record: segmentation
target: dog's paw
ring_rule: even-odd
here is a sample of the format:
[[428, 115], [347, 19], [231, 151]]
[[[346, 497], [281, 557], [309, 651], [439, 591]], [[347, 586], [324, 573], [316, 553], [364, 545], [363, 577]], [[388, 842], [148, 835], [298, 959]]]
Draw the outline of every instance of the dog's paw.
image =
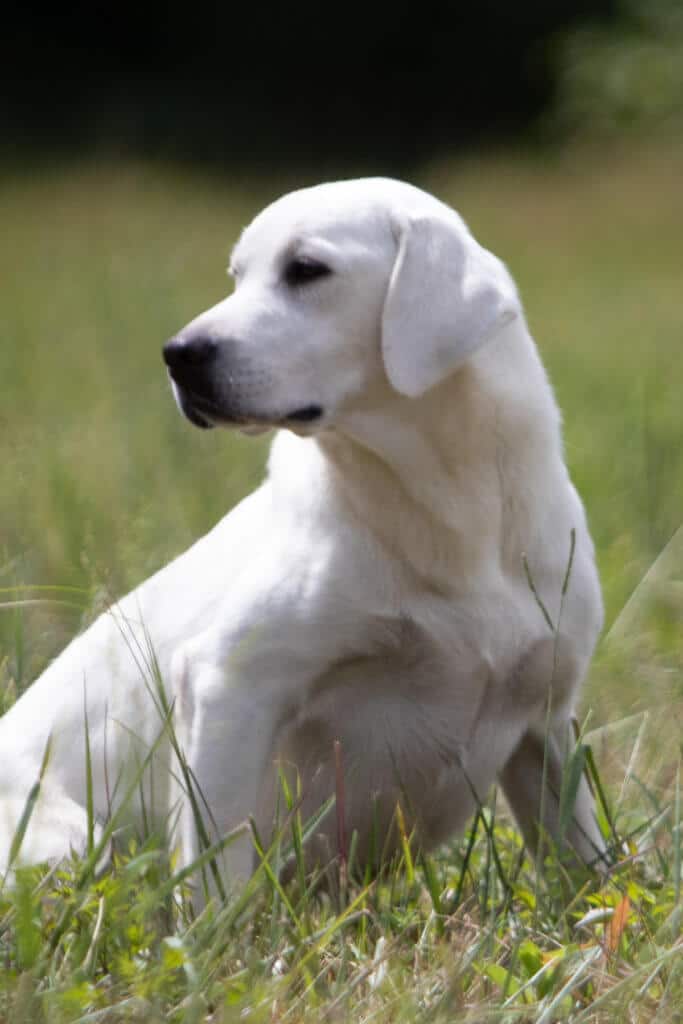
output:
[[[50, 787], [41, 790], [33, 803], [31, 797], [4, 793], [0, 789], [0, 878], [10, 881], [16, 868], [25, 865], [46, 864], [54, 865], [65, 859], [71, 852], [84, 856], [88, 850], [89, 836], [87, 811], [62, 792]], [[95, 822], [92, 832], [92, 841], [97, 845], [102, 835], [102, 828]], [[107, 860], [108, 855], [105, 849], [100, 860], [100, 865]]]

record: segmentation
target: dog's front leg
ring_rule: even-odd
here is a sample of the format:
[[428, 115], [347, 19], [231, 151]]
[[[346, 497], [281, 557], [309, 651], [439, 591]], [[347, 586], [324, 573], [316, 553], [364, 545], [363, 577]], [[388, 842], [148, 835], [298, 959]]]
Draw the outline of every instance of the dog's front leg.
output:
[[[211, 664], [194, 658], [192, 648], [177, 656], [172, 670], [179, 752], [176, 765], [176, 783], [179, 796], [177, 837], [183, 866], [191, 866], [208, 847], [234, 832], [223, 848], [202, 871], [197, 871], [192, 884], [200, 903], [204, 900], [206, 883], [213, 895], [248, 879], [251, 870], [253, 847], [248, 820], [255, 810], [260, 785], [271, 747], [278, 695], [266, 682], [252, 686], [238, 668]], [[216, 870], [222, 880], [216, 884]]]
[[[179, 823], [176, 833], [184, 865], [189, 867], [207, 847], [246, 823], [242, 836], [229, 840], [220, 859], [226, 888], [250, 875], [254, 850], [247, 822], [255, 814], [266, 771], [272, 770], [273, 742], [277, 727], [302, 704], [313, 682], [343, 650], [341, 614], [335, 618], [309, 577], [304, 580], [294, 571], [269, 589], [259, 587], [257, 578], [242, 582], [238, 599], [227, 603], [216, 617], [216, 624], [176, 653], [171, 670], [180, 758], [176, 767]], [[335, 620], [336, 630], [321, 627]], [[215, 869], [210, 869], [206, 877], [215, 876]]]

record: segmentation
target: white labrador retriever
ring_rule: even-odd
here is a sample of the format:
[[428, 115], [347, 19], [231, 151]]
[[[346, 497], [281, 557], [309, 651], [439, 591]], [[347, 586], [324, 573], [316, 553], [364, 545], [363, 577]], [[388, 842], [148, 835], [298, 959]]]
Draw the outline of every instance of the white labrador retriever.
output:
[[[177, 403], [198, 427], [236, 426], [248, 433], [276, 428], [267, 481], [186, 553], [146, 582], [70, 644], [0, 722], [0, 864], [52, 739], [40, 794], [20, 851], [25, 860], [55, 859], [87, 843], [87, 776], [91, 773], [93, 810], [101, 822], [119, 805], [144, 756], [157, 744], [127, 813], [168, 827], [178, 806], [174, 835], [185, 863], [252, 814], [265, 834], [272, 830], [276, 803], [275, 762], [294, 767], [301, 775], [306, 815], [335, 791], [335, 768], [344, 770], [346, 830], [357, 831], [359, 858], [369, 857], [373, 828], [390, 844], [396, 802], [425, 848], [458, 831], [498, 777], [529, 844], [535, 844], [540, 806], [545, 830], [591, 862], [605, 851], [588, 785], [581, 780], [570, 826], [560, 835], [559, 791], [574, 704], [602, 623], [601, 596], [584, 511], [564, 465], [558, 409], [527, 327], [513, 282], [502, 263], [477, 243], [455, 211], [418, 189], [393, 180], [373, 179], [326, 184], [287, 195], [260, 213], [244, 233], [233, 254], [234, 294], [194, 320], [163, 349]], [[203, 835], [170, 750], [150, 672], [153, 651], [178, 733], [210, 835]], [[249, 836], [229, 849], [229, 870], [241, 878], [252, 866]], [[322, 822], [312, 856], [335, 854], [335, 815]], [[576, 543], [566, 595], [562, 595], [573, 530]]]

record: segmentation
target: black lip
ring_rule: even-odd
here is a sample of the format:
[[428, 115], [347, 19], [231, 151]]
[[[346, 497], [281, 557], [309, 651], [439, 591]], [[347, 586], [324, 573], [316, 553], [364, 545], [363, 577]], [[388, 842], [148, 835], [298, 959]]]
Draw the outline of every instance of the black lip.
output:
[[185, 415], [190, 422], [201, 429], [208, 430], [214, 428], [215, 424], [204, 418], [195, 410], [191, 408], [184, 408], [183, 410]]
[[174, 373], [168, 372], [174, 383], [176, 399], [183, 414], [193, 425], [204, 430], [212, 429], [219, 424], [229, 427], [237, 427], [255, 425], [275, 427], [279, 425], [285, 427], [289, 424], [311, 424], [321, 419], [324, 413], [322, 406], [315, 404], [299, 407], [280, 417], [258, 417], [246, 416], [233, 409], [219, 410], [208, 396], [199, 395], [185, 383], [182, 383]]
[[187, 419], [194, 425], [201, 429], [207, 430], [212, 428], [216, 425], [196, 408], [181, 387], [177, 387], [177, 397], [181, 410]]
[[286, 415], [285, 420], [304, 423], [311, 422], [321, 418], [323, 414], [323, 410], [321, 406], [313, 404], [293, 411]]

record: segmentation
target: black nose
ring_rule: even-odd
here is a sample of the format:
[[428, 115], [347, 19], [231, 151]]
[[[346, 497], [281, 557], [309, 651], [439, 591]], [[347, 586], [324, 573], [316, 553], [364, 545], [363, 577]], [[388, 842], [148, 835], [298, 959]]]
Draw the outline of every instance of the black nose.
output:
[[210, 362], [216, 357], [218, 345], [216, 341], [208, 337], [200, 335], [184, 339], [180, 336], [171, 339], [163, 346], [163, 358], [170, 370], [201, 366]]

